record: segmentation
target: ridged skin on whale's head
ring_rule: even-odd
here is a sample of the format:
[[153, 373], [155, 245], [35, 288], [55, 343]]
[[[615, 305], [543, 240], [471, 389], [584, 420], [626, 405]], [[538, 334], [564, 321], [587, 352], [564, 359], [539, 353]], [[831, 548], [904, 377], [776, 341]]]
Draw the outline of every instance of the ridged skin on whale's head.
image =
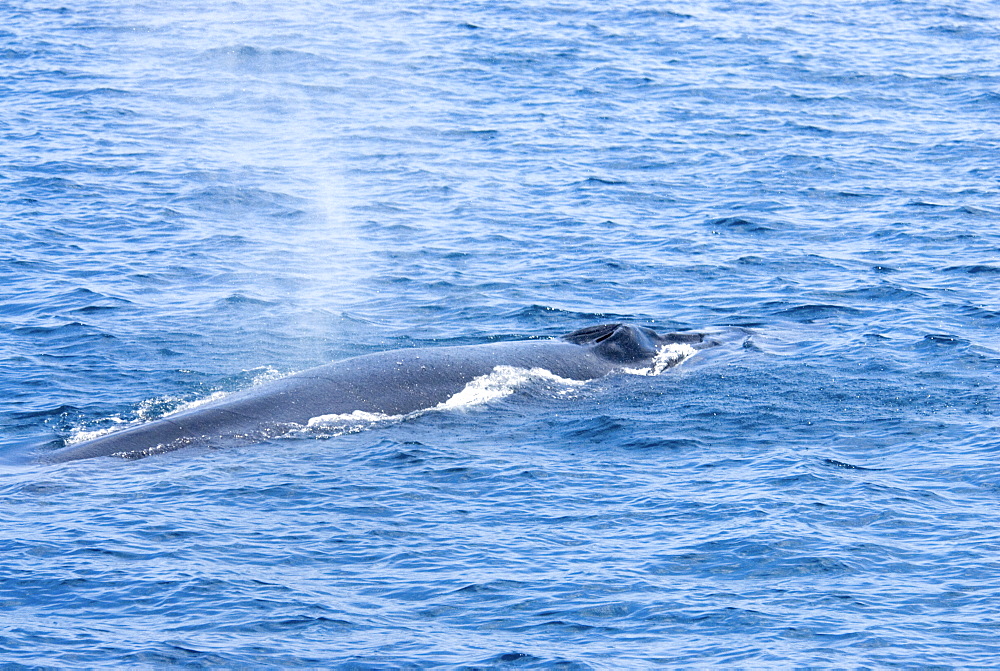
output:
[[703, 339], [703, 335], [695, 333], [668, 333], [661, 336], [651, 329], [617, 323], [612, 323], [583, 328], [561, 337], [566, 341], [583, 346], [593, 346], [596, 353], [609, 360], [624, 363], [632, 363], [652, 359], [662, 345], [673, 343], [700, 343]]

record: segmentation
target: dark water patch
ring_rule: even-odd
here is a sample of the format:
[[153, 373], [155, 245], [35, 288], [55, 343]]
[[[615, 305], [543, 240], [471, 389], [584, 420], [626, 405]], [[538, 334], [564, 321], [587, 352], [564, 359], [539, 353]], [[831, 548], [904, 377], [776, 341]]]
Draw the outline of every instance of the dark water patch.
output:
[[419, 449], [412, 448], [403, 450], [394, 451], [390, 454], [383, 456], [379, 456], [379, 451], [375, 451], [372, 456], [367, 461], [374, 465], [383, 464], [386, 466], [394, 468], [410, 468], [424, 465], [431, 455]]
[[[305, 631], [315, 630], [319, 633], [337, 634], [358, 628], [357, 624], [349, 620], [320, 616], [300, 616], [288, 618], [279, 618], [242, 623], [232, 628], [241, 632], [252, 632], [264, 635], [280, 633], [287, 635], [298, 634]], [[225, 631], [226, 627], [220, 627], [220, 630]]]
[[942, 269], [944, 272], [963, 273], [971, 275], [992, 275], [1000, 272], [1000, 265], [993, 265], [986, 263], [957, 266], [949, 266]]
[[120, 309], [121, 306], [95, 305], [87, 306], [70, 310], [70, 312], [75, 313], [87, 314], [108, 312]]
[[[143, 647], [153, 649], [125, 650], [118, 653], [127, 664], [148, 665], [159, 666], [192, 665], [213, 667], [217, 666], [222, 667], [232, 664], [238, 657], [222, 654], [208, 650], [203, 650], [178, 642], [161, 642], [153, 643], [145, 642]], [[280, 658], [280, 653], [270, 648], [265, 648], [257, 652], [272, 653]]]
[[592, 176], [574, 184], [584, 186], [599, 186], [603, 185], [610, 186], [618, 186], [627, 184], [627, 181], [608, 177], [600, 177]]
[[985, 39], [995, 39], [1000, 36], [1000, 31], [985, 29], [978, 25], [958, 24], [939, 24], [923, 29], [929, 33], [942, 35], [954, 39], [965, 41], [979, 41]]
[[503, 652], [480, 660], [470, 665], [462, 665], [457, 668], [467, 671], [498, 668], [527, 669], [551, 668], [573, 670], [592, 669], [593, 667], [582, 662], [570, 661], [560, 657], [552, 658], [541, 657], [522, 652]]
[[957, 208], [956, 212], [960, 214], [971, 215], [980, 218], [996, 218], [1000, 217], [1000, 212], [990, 209], [966, 205]]
[[956, 335], [944, 334], [926, 334], [923, 338], [917, 345], [918, 348], [927, 348], [936, 349], [942, 347], [946, 347], [950, 348], [959, 346], [966, 347], [971, 343], [967, 340]]
[[489, 141], [495, 140], [501, 137], [501, 133], [497, 130], [493, 129], [455, 129], [441, 132], [441, 136], [446, 138], [467, 139]]
[[33, 194], [58, 194], [70, 191], [80, 191], [88, 188], [75, 181], [59, 177], [25, 177], [13, 185]]
[[837, 197], [844, 199], [879, 199], [884, 197], [884, 195], [879, 193], [864, 193], [844, 191], [838, 191], [836, 194]]
[[129, 91], [105, 87], [99, 87], [90, 89], [85, 88], [75, 89], [63, 89], [48, 91], [47, 95], [51, 97], [66, 99], [74, 98], [79, 99], [84, 99], [94, 97], [126, 98], [135, 95]]
[[[554, 321], [572, 324], [584, 324], [596, 322], [611, 322], [620, 320], [624, 317], [613, 312], [601, 313], [578, 312], [551, 306], [534, 304], [517, 309], [504, 315], [507, 318], [530, 323], [548, 324]], [[567, 332], [576, 329], [571, 327]]]
[[786, 121], [784, 125], [793, 132], [801, 133], [807, 135], [815, 135], [821, 137], [830, 137], [837, 134], [836, 131], [815, 125], [805, 124], [801, 124], [794, 122]]
[[94, 555], [118, 560], [137, 561], [144, 561], [164, 559], [181, 559], [181, 553], [162, 551], [144, 550], [94, 546], [88, 544], [66, 552], [68, 558], [78, 557], [83, 558], [88, 558]]
[[262, 298], [249, 296], [242, 293], [236, 293], [219, 300], [216, 304], [220, 307], [260, 307], [275, 306], [279, 304], [279, 301], [267, 300]]
[[957, 308], [957, 311], [967, 318], [978, 321], [993, 322], [1000, 320], [1000, 310], [995, 310], [989, 309], [984, 306], [972, 305], [962, 305]]
[[518, 592], [525, 588], [529, 587], [530, 583], [507, 580], [500, 580], [487, 583], [479, 584], [470, 584], [458, 589], [453, 593], [457, 594], [481, 597], [488, 597], [494, 595], [501, 595], [505, 598], [509, 598], [510, 591]]
[[806, 324], [827, 319], [839, 319], [848, 318], [864, 314], [865, 310], [847, 306], [831, 304], [814, 304], [812, 305], [801, 305], [774, 311], [772, 315], [779, 317]]
[[600, 441], [627, 432], [628, 425], [621, 420], [607, 415], [601, 415], [576, 421], [570, 426], [565, 429], [565, 433], [574, 440]]
[[31, 411], [11, 413], [11, 417], [18, 419], [24, 419], [36, 417], [47, 417], [60, 416], [69, 413], [74, 413], [79, 410], [73, 406], [67, 405], [60, 405], [53, 408]]
[[626, 438], [618, 443], [625, 449], [646, 450], [683, 451], [699, 449], [703, 447], [703, 442], [693, 439], [650, 437], [637, 437], [633, 438]]
[[93, 338], [101, 338], [114, 339], [113, 335], [109, 333], [104, 333], [97, 331], [92, 327], [81, 322], [75, 321], [49, 326], [28, 326], [11, 328], [10, 332], [19, 336], [41, 337], [51, 341], [57, 341], [61, 340], [65, 342], [78, 340], [82, 336]]
[[867, 471], [881, 471], [886, 469], [862, 467], [845, 462], [829, 458], [825, 458], [822, 462], [826, 465], [841, 469]]
[[246, 188], [215, 185], [196, 190], [175, 198], [171, 202], [172, 206], [187, 205], [199, 211], [223, 214], [238, 214], [242, 213], [260, 216], [267, 215], [282, 217], [298, 217], [304, 213], [298, 208], [303, 204], [300, 199], [281, 193], [254, 188]]
[[860, 287], [844, 291], [831, 292], [833, 296], [844, 299], [845, 302], [853, 303], [857, 301], [880, 302], [895, 305], [902, 301], [910, 301], [925, 298], [925, 294], [917, 291], [905, 289], [895, 284], [887, 282], [881, 282], [876, 285]]
[[0, 59], [9, 61], [22, 60], [32, 57], [31, 51], [22, 50], [18, 50], [7, 47], [7, 48], [0, 49]]
[[773, 226], [765, 225], [749, 219], [738, 217], [725, 217], [723, 218], [709, 220], [705, 225], [714, 231], [729, 231], [750, 234], [763, 234], [773, 232], [777, 229]]

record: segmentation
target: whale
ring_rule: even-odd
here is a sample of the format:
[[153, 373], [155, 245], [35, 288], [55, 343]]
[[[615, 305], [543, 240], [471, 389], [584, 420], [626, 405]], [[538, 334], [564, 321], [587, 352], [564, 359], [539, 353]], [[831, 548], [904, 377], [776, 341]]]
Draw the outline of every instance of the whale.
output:
[[683, 331], [660, 334], [649, 328], [619, 323], [610, 323], [582, 328], [557, 338], [506, 341], [482, 344], [396, 349], [349, 358], [313, 368], [231, 394], [220, 399], [141, 424], [48, 451], [40, 461], [54, 463], [109, 456], [135, 459], [191, 446], [212, 446], [232, 443], [253, 444], [306, 427], [313, 418], [361, 413], [385, 416], [407, 415], [436, 407], [462, 391], [475, 380], [504, 367], [544, 371], [571, 381], [589, 381], [625, 370], [666, 369], [684, 360], [696, 350], [717, 344], [705, 339], [705, 334]]

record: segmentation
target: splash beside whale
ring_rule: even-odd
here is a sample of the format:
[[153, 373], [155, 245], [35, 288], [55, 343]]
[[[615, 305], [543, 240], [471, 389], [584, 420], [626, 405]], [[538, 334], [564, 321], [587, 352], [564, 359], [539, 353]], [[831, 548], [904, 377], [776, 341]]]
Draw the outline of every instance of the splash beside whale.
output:
[[309, 369], [164, 418], [54, 450], [40, 458], [46, 462], [62, 462], [102, 456], [142, 457], [193, 445], [211, 445], [222, 441], [257, 442], [303, 427], [316, 417], [357, 413], [403, 415], [435, 407], [458, 394], [472, 382], [503, 366], [544, 370], [563, 378], [579, 381], [592, 380], [617, 371], [649, 367], [668, 368], [685, 359], [687, 355], [662, 356], [672, 344], [697, 349], [717, 344], [697, 333], [679, 332], [660, 335], [651, 329], [615, 323], [583, 328], [556, 339], [515, 341], [476, 345], [400, 349], [360, 356]]

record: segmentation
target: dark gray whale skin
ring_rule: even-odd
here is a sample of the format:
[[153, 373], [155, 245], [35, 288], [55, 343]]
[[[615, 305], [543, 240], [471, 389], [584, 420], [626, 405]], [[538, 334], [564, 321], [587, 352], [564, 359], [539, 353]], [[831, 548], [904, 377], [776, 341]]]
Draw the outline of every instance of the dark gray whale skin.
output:
[[142, 457], [187, 446], [229, 442], [252, 443], [302, 427], [313, 417], [359, 411], [397, 416], [433, 407], [461, 391], [474, 378], [489, 374], [498, 366], [545, 369], [556, 375], [573, 380], [591, 380], [625, 368], [641, 368], [651, 364], [660, 347], [672, 343], [688, 343], [697, 348], [713, 345], [697, 333], [671, 333], [660, 335], [651, 329], [621, 324], [607, 324], [580, 329], [558, 339], [514, 341], [476, 345], [402, 349], [364, 355], [309, 369], [294, 375], [229, 395], [223, 399], [140, 425], [52, 451], [40, 460], [46, 462], [62, 462], [102, 456]]

